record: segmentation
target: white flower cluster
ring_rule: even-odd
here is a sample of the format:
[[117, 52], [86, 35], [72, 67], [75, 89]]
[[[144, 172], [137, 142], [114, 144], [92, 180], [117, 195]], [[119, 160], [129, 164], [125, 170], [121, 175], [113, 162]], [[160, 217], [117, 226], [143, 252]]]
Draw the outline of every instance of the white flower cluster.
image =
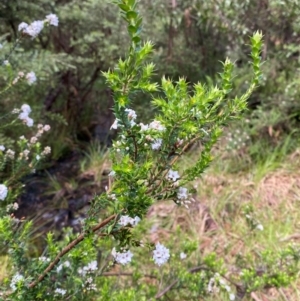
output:
[[137, 115], [135, 111], [131, 109], [125, 109], [125, 112], [129, 113], [128, 114], [127, 116], [130, 121], [131, 126], [134, 126], [136, 124], [135, 121], [136, 117], [137, 119]]
[[65, 261], [65, 262], [59, 265], [56, 270], [58, 274], [65, 266], [65, 268], [69, 268], [71, 265], [69, 261]]
[[27, 104], [23, 104], [21, 107], [21, 112], [18, 117], [21, 120], [29, 127], [32, 127], [34, 122], [32, 118], [29, 117], [29, 115], [31, 111], [31, 107]]
[[5, 198], [7, 197], [8, 191], [8, 187], [7, 189], [6, 185], [2, 184], [0, 184], [0, 200], [5, 200]]
[[92, 290], [96, 291], [97, 289], [96, 285], [97, 284], [93, 283], [93, 279], [92, 277], [88, 277], [85, 282], [86, 289], [89, 291]]
[[27, 73], [25, 77], [29, 85], [31, 85], [36, 82], [37, 79], [35, 74], [32, 70], [31, 72]]
[[14, 85], [21, 79], [25, 77], [25, 80], [26, 78], [28, 84], [31, 85], [36, 82], [37, 79], [35, 73], [32, 71], [28, 73], [25, 76], [24, 72], [20, 71], [19, 73], [18, 71], [18, 76], [13, 80], [12, 84]]
[[139, 223], [141, 219], [137, 216], [133, 218], [131, 218], [131, 217], [127, 215], [122, 215], [124, 216], [121, 216], [118, 222], [119, 225], [124, 226], [130, 225], [134, 227], [135, 226]]
[[181, 252], [180, 255], [180, 259], [183, 260], [187, 258], [187, 254], [183, 252]]
[[85, 276], [87, 274], [97, 270], [98, 269], [98, 265], [96, 260], [92, 261], [82, 268], [79, 268], [78, 271], [79, 274]]
[[39, 260], [40, 261], [44, 263], [46, 262], [50, 262], [50, 258], [49, 258], [45, 256], [42, 256], [38, 258]]
[[19, 207], [18, 203], [14, 202], [13, 204], [9, 204], [6, 206], [6, 210], [7, 212], [16, 211]]
[[188, 193], [188, 189], [183, 187], [180, 187], [177, 193], [178, 202], [185, 206], [188, 210], [189, 203], [190, 205], [192, 201], [195, 201], [191, 198], [192, 199], [188, 199], [189, 195]]
[[158, 139], [154, 140], [154, 141], [151, 145], [152, 149], [155, 150], [159, 150], [161, 147], [162, 143], [162, 139]]
[[34, 21], [30, 24], [28, 24], [24, 22], [20, 23], [17, 30], [24, 34], [33, 37], [31, 38], [36, 38], [42, 30], [44, 28], [44, 24], [46, 23], [54, 26], [58, 26], [58, 17], [54, 14], [50, 14], [46, 16], [45, 20], [41, 21], [41, 20]]
[[115, 248], [113, 248], [112, 253], [112, 255], [117, 263], [124, 265], [125, 265], [131, 262], [133, 255], [133, 254], [130, 250], [123, 252], [117, 252]]
[[56, 288], [54, 292], [56, 295], [60, 295], [64, 296], [65, 295], [67, 291], [63, 289], [59, 288]]
[[22, 282], [24, 282], [24, 276], [20, 275], [22, 274], [16, 273], [13, 277], [11, 281], [10, 286], [13, 291], [16, 291], [17, 290], [17, 286]]
[[153, 259], [155, 263], [159, 266], [163, 265], [164, 264], [169, 260], [170, 256], [169, 249], [166, 248], [166, 247], [159, 243], [156, 244], [156, 248], [153, 252]]
[[176, 171], [174, 171], [170, 169], [167, 174], [167, 179], [172, 180], [170, 181], [176, 182], [180, 177], [179, 173]]

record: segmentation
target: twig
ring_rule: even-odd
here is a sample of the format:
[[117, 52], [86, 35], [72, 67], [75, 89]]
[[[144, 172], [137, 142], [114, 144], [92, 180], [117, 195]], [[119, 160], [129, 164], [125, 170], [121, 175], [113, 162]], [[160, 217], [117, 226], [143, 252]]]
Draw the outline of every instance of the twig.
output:
[[[86, 233], [82, 233], [74, 240], [64, 248], [48, 266], [44, 271], [38, 278], [38, 279], [30, 283], [28, 287], [31, 288], [35, 287], [39, 282], [43, 281], [43, 280], [46, 276], [55, 266], [65, 254], [66, 254], [82, 241], [83, 241], [86, 235]], [[95, 232], [107, 225], [108, 223], [114, 219], [115, 219], [116, 215], [114, 214], [98, 224], [92, 228], [92, 232]]]

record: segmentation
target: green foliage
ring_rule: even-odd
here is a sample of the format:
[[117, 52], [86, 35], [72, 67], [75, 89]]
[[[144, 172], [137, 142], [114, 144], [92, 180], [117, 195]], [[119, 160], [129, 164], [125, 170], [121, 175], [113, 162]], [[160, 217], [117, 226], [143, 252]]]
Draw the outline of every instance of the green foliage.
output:
[[[157, 243], [153, 259], [156, 264], [163, 265], [170, 258], [171, 265], [147, 275], [151, 279], [160, 279], [158, 290], [154, 285], [141, 283], [142, 274], [139, 269], [141, 263], [133, 260], [132, 283], [136, 288], [128, 287], [126, 280], [120, 284], [103, 277], [119, 263], [124, 265], [131, 260], [131, 250], [145, 254], [154, 249], [153, 244], [142, 241], [138, 229], [133, 229], [141, 218], [143, 219], [152, 204], [170, 200], [185, 206], [190, 203], [190, 192], [185, 186], [202, 174], [212, 160], [212, 149], [221, 135], [224, 127], [233, 119], [238, 119], [246, 108], [248, 100], [262, 79], [261, 67], [262, 33], [257, 31], [250, 37], [252, 78], [239, 97], [234, 90], [233, 79], [234, 65], [229, 58], [225, 60], [217, 84], [198, 82], [190, 86], [187, 80], [181, 76], [176, 82], [163, 76], [160, 84], [151, 81], [156, 67], [148, 61], [154, 50], [153, 42], [143, 42], [141, 37], [142, 19], [137, 10], [137, 0], [119, 0], [114, 3], [119, 7], [121, 18], [125, 20], [130, 41], [128, 53], [118, 61], [116, 68], [102, 73], [113, 93], [115, 121], [111, 128], [120, 130], [110, 151], [112, 167], [106, 192], [94, 198], [87, 217], [82, 223], [82, 231], [79, 235], [66, 228], [60, 240], [56, 240], [53, 234], [47, 233], [47, 248], [39, 258], [29, 252], [31, 221], [20, 221], [6, 213], [19, 191], [17, 185], [20, 181], [46, 152], [41, 150], [41, 143], [36, 141], [46, 129], [41, 125], [36, 126], [38, 130], [33, 143], [31, 138], [22, 138], [15, 141], [20, 150], [16, 158], [11, 157], [11, 165], [7, 165], [8, 152], [1, 154], [2, 161], [1, 188], [0, 238], [3, 249], [7, 248], [12, 265], [11, 274], [6, 277], [1, 285], [3, 290], [0, 300], [42, 300], [47, 301], [60, 300], [146, 300], [163, 297], [172, 288], [182, 291], [182, 295], [173, 294], [175, 300], [182, 297], [192, 299], [205, 298], [219, 290], [223, 299], [233, 300], [235, 295], [231, 290], [231, 286], [245, 294], [259, 289], [289, 285], [295, 279], [298, 269], [299, 249], [291, 247], [274, 252], [270, 250], [261, 251], [258, 257], [248, 256], [252, 259], [249, 263], [243, 257], [236, 261], [242, 274], [226, 276], [230, 271], [226, 266], [226, 261], [214, 252], [199, 255], [193, 242], [182, 245], [186, 253], [195, 256], [198, 266], [193, 268], [183, 264], [172, 264], [178, 261], [178, 254], [169, 255], [169, 249]], [[64, 4], [60, 12], [62, 19], [69, 27], [64, 33], [69, 41], [66, 46], [72, 55], [61, 69], [51, 62], [46, 68], [53, 68], [55, 74], [63, 78], [68, 74], [82, 80], [89, 87], [80, 91], [82, 101], [90, 94], [101, 70], [109, 68], [109, 63], [102, 63], [101, 44], [98, 39], [106, 36], [92, 27], [77, 39], [75, 34], [70, 39], [70, 31], [77, 31], [71, 25], [89, 17], [89, 12], [93, 9], [93, 19], [97, 16], [96, 10], [107, 7], [93, 0], [85, 2], [73, 1]], [[136, 123], [137, 113], [130, 107], [141, 92], [151, 97], [156, 113], [150, 124]], [[3, 78], [3, 97], [12, 97], [21, 91], [22, 85], [13, 92], [15, 77], [21, 62], [10, 59], [12, 65], [6, 65]], [[191, 167], [180, 169], [179, 164], [190, 148], [198, 142], [200, 146], [199, 155]], [[69, 116], [58, 117], [53, 113], [48, 114], [58, 121], [70, 123], [80, 108], [64, 111]], [[82, 64], [85, 68], [96, 67], [95, 76], [89, 77], [90, 72], [69, 72], [75, 63]], [[67, 104], [71, 106], [79, 93], [71, 80], [70, 85], [74, 98]], [[28, 120], [19, 116], [6, 124], [12, 126], [23, 120], [28, 126]], [[15, 11], [19, 9], [13, 5], [5, 4], [5, 9]], [[41, 7], [31, 4], [38, 10], [48, 6], [44, 0]], [[256, 220], [251, 218], [250, 227], [258, 226]], [[45, 61], [47, 51], [38, 51]], [[108, 35], [105, 21], [100, 27]], [[250, 207], [245, 209], [246, 216], [252, 213]], [[169, 283], [173, 280], [172, 284], [164, 289], [161, 285]], [[110, 40], [103, 39], [102, 44], [107, 46]], [[67, 15], [72, 8], [73, 14], [70, 20]], [[64, 102], [57, 102], [55, 106], [65, 106]], [[30, 159], [24, 152], [29, 147]], [[46, 42], [41, 38], [38, 42], [42, 45]], [[63, 45], [53, 43], [59, 49]], [[41, 74], [47, 70], [41, 67]], [[25, 75], [19, 75], [18, 82]], [[264, 265], [260, 275], [259, 267]], [[171, 241], [168, 246], [172, 252]], [[180, 254], [181, 259], [187, 254]], [[7, 100], [3, 110], [8, 106]], [[121, 290], [115, 291], [117, 285]], [[111, 49], [110, 55], [115, 54]]]

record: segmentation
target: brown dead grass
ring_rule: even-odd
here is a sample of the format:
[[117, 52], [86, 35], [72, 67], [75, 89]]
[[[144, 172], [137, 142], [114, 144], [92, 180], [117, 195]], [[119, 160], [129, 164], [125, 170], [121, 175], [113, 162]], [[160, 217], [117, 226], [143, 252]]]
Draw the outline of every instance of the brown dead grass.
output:
[[[241, 206], [248, 203], [252, 204], [258, 214], [262, 218], [264, 224], [274, 223], [274, 227], [284, 224], [288, 216], [292, 221], [288, 230], [290, 233], [278, 233], [278, 241], [272, 241], [273, 244], [283, 245], [284, 242], [294, 241], [300, 241], [300, 208], [299, 204], [300, 194], [300, 150], [293, 154], [278, 168], [271, 172], [267, 172], [264, 176], [257, 180], [255, 169], [247, 173], [233, 174], [216, 174], [212, 167], [196, 185], [198, 186], [198, 195], [195, 202], [188, 210], [183, 207], [179, 207], [172, 202], [160, 203], [153, 206], [149, 212], [148, 217], [155, 226], [150, 236], [151, 242], [168, 241], [172, 235], [176, 235], [176, 231], [178, 227], [193, 239], [198, 241], [199, 249], [202, 254], [214, 250], [222, 256], [227, 249], [225, 261], [230, 265], [233, 261], [235, 255], [239, 253], [244, 254], [254, 249], [259, 250], [264, 249], [264, 241], [269, 242], [263, 237], [257, 241], [248, 239], [241, 230], [246, 225], [241, 213]], [[293, 301], [300, 300], [298, 289], [300, 282], [298, 281], [294, 286], [282, 289], [271, 289], [264, 292], [253, 293], [243, 300], [264, 301], [268, 300]], [[261, 235], [269, 236], [266, 228]]]

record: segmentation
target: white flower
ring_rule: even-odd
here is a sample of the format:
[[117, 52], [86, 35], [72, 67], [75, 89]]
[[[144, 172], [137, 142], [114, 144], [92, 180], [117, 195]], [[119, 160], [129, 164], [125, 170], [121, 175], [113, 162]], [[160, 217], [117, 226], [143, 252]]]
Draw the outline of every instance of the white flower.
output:
[[112, 170], [108, 175], [108, 176], [113, 177], [114, 177], [116, 173], [114, 173], [116, 172]]
[[56, 288], [54, 292], [56, 294], [61, 294], [62, 296], [66, 294], [67, 291], [63, 289], [59, 288]]
[[3, 47], [3, 46], [0, 42], [0, 49], [4, 48]]
[[145, 124], [141, 123], [138, 125], [141, 127], [141, 131], [147, 131], [149, 127], [148, 125], [143, 125]]
[[8, 193], [8, 189], [4, 184], [0, 184], [0, 200], [5, 200], [5, 197], [6, 199]]
[[[33, 38], [37, 37], [39, 33], [40, 33], [44, 26], [44, 21], [42, 21], [38, 20], [33, 22], [25, 28], [22, 31], [27, 34]], [[18, 26], [20, 27], [20, 26], [22, 23]]]
[[21, 22], [18, 27], [18, 31], [24, 31], [24, 28], [25, 30], [28, 26], [28, 24], [24, 22]]
[[229, 298], [231, 301], [235, 300], [235, 295], [231, 293], [229, 296]]
[[128, 224], [132, 226], [134, 226], [138, 224], [141, 219], [137, 216], [134, 218], [129, 217], [131, 216], [126, 215], [122, 215], [119, 220], [118, 223], [119, 224], [122, 226], [127, 226]]
[[36, 155], [36, 160], [39, 161], [41, 157], [39, 156], [41, 155]]
[[178, 192], [177, 193], [177, 197], [179, 200], [186, 199], [187, 199], [188, 195], [188, 189], [183, 187], [180, 187]]
[[41, 154], [43, 155], [47, 155], [51, 153], [51, 148], [52, 147], [46, 146]]
[[131, 109], [125, 109], [125, 113], [126, 111], [128, 113], [127, 117], [128, 115], [128, 119], [130, 119], [135, 120], [137, 117], [137, 115], [135, 111]]
[[154, 120], [154, 121], [150, 123], [149, 128], [152, 129], [159, 131], [164, 131], [165, 129], [165, 127], [160, 123], [162, 122], [158, 121]]
[[19, 283], [24, 281], [24, 277], [21, 274], [17, 273], [13, 276], [13, 277], [10, 284], [11, 289], [14, 291], [17, 289], [17, 284], [19, 284]]
[[113, 248], [112, 253], [113, 256], [116, 262], [121, 264], [124, 265], [125, 265], [131, 262], [133, 255], [133, 254], [130, 250], [123, 252], [117, 252], [115, 248]]
[[3, 65], [8, 66], [10, 64], [8, 60], [4, 60], [3, 63]]
[[50, 14], [46, 16], [46, 21], [50, 23], [49, 24], [54, 26], [58, 26], [59, 21], [57, 16], [54, 14]]
[[116, 119], [110, 128], [111, 129], [115, 129], [115, 131], [118, 127], [118, 119]]
[[34, 123], [33, 119], [29, 117], [27, 117], [27, 118], [23, 120], [28, 127], [32, 127]]
[[186, 259], [187, 255], [183, 252], [180, 253], [180, 258], [181, 260]]
[[5, 149], [6, 148], [2, 145], [0, 145], [0, 151], [4, 151]]
[[92, 260], [89, 264], [88, 262], [88, 265], [84, 267], [84, 270], [89, 271], [93, 271], [97, 270], [98, 266], [97, 268], [97, 262], [95, 259], [93, 262]]
[[37, 79], [35, 73], [32, 71], [26, 74], [26, 79], [29, 85], [31, 85], [35, 82], [36, 82]]
[[166, 263], [170, 257], [169, 249], [166, 248], [166, 247], [159, 243], [156, 244], [156, 248], [153, 252], [153, 259], [156, 264], [160, 266]]
[[31, 112], [32, 111], [30, 106], [28, 104], [24, 104], [21, 106], [21, 110], [25, 113], [27, 113], [28, 116]]
[[264, 229], [264, 228], [262, 224], [258, 224], [256, 227], [258, 230], [263, 231]]
[[152, 149], [155, 150], [159, 150], [162, 144], [162, 139], [158, 139], [154, 140], [154, 141], [151, 145]]
[[12, 110], [12, 114], [18, 114], [20, 111], [21, 110], [16, 108]]
[[174, 181], [172, 182], [178, 181], [176, 180], [180, 178], [180, 177], [179, 173], [177, 171], [169, 170], [168, 175], [167, 173], [167, 177], [168, 179]]
[[39, 257], [39, 261], [46, 262], [50, 262], [50, 258], [44, 256], [40, 256], [42, 257]]
[[48, 131], [51, 129], [50, 125], [45, 125], [43, 128], [43, 130], [47, 132]]
[[6, 153], [6, 156], [11, 159], [14, 159], [15, 153], [16, 152], [10, 149], [8, 149]]
[[35, 144], [38, 140], [38, 138], [34, 136], [30, 139], [30, 142], [31, 144]]

